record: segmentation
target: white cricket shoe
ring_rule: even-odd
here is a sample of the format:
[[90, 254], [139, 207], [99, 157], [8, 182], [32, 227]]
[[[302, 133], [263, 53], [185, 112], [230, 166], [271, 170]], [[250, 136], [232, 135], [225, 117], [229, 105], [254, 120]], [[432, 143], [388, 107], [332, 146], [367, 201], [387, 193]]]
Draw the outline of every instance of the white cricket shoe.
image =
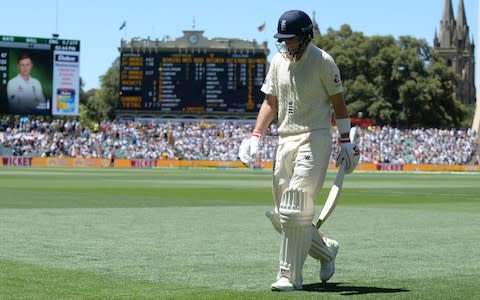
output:
[[320, 260], [320, 278], [322, 282], [326, 282], [334, 275], [335, 271], [335, 261], [339, 248], [339, 243], [336, 241], [331, 239], [325, 238], [325, 242], [327, 246], [332, 254], [333, 257], [330, 261]]
[[289, 278], [282, 276], [276, 282], [271, 285], [271, 290], [274, 291], [293, 291], [297, 289], [293, 283], [291, 282]]

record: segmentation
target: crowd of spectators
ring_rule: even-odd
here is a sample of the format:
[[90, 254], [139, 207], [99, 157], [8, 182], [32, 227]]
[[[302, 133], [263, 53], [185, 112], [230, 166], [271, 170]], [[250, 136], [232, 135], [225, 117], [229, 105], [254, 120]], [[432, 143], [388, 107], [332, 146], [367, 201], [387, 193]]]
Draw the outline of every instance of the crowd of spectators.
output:
[[471, 129], [462, 130], [458, 129], [437, 129], [433, 128], [423, 129], [419, 128], [402, 130], [386, 126], [382, 127], [377, 126], [373, 126], [365, 129], [359, 129], [358, 139], [358, 143], [361, 149], [361, 162], [379, 162], [405, 164], [442, 164], [457, 165], [473, 163], [479, 164], [480, 159], [476, 153], [477, 147], [476, 138], [476, 133]]
[[[127, 122], [105, 121], [93, 130], [82, 125], [78, 120], [56, 120], [46, 121], [24, 118], [17, 119], [6, 117], [0, 120], [0, 156], [76, 157], [93, 158], [110, 158], [147, 159], [219, 160], [223, 161], [236, 160], [239, 146], [243, 138], [253, 130], [254, 120], [192, 120], [168, 119], [145, 122]], [[355, 138], [361, 151], [361, 162], [404, 164], [479, 164], [480, 158], [477, 154], [476, 133], [470, 129], [399, 129], [386, 126], [371, 126], [364, 129], [356, 128]], [[276, 126], [272, 125], [260, 142], [262, 160], [272, 161], [277, 140]], [[337, 147], [336, 141], [339, 137], [334, 129], [332, 133], [333, 147]], [[335, 161], [335, 151], [332, 151], [331, 162]]]

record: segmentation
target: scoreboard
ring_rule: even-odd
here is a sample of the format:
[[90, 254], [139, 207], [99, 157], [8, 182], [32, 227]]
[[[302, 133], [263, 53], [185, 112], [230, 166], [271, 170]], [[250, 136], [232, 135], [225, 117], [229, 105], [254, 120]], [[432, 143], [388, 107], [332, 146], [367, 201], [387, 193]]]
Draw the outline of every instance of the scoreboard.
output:
[[122, 52], [120, 58], [120, 100], [118, 109], [125, 110], [151, 110], [163, 112], [187, 112], [191, 113], [200, 112], [256, 112], [263, 101], [264, 95], [260, 90], [266, 74], [266, 56], [265, 52], [235, 53], [230, 53], [224, 50], [207, 50], [194, 53], [181, 53], [177, 51], [147, 52]]

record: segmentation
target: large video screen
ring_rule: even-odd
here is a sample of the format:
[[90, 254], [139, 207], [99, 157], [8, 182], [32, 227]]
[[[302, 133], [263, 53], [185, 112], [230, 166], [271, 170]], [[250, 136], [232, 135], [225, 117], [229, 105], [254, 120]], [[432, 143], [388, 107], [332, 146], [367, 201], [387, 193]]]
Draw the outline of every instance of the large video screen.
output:
[[224, 50], [206, 50], [193, 53], [180, 53], [173, 51], [154, 52], [122, 52], [120, 64], [120, 103], [118, 109], [125, 110], [151, 110], [165, 112], [186, 112], [190, 113], [203, 112], [256, 112], [263, 101], [264, 96], [260, 90], [266, 73], [266, 56], [264, 52], [230, 53]]
[[0, 113], [26, 115], [79, 115], [80, 76], [79, 71], [80, 41], [52, 38], [44, 38], [9, 36], [0, 36]]

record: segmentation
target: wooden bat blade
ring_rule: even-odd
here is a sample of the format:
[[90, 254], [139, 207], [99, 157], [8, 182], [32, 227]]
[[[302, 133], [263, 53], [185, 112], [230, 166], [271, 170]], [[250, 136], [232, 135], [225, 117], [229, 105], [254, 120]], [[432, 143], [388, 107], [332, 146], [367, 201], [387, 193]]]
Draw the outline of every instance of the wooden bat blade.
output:
[[335, 179], [335, 181], [330, 190], [327, 198], [318, 219], [316, 223], [317, 230], [326, 220], [334, 210], [338, 201], [338, 199], [343, 183], [344, 176], [345, 174], [343, 165], [341, 165]]

